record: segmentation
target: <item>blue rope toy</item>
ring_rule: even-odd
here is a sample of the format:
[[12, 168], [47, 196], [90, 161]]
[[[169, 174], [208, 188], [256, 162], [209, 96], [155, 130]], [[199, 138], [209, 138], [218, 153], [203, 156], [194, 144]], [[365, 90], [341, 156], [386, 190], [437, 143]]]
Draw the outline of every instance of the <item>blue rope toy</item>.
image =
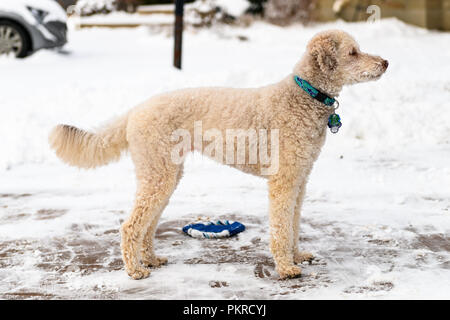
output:
[[209, 239], [214, 238], [221, 238], [230, 237], [245, 230], [245, 226], [239, 222], [226, 220], [219, 220], [216, 222], [201, 222], [189, 224], [182, 228], [183, 232], [192, 237], [199, 238], [205, 238]]

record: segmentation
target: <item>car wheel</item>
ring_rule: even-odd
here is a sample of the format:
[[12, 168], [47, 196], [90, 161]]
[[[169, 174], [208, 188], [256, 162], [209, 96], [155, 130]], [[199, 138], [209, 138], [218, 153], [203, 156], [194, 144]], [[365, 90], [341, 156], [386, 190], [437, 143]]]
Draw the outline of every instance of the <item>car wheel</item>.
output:
[[12, 22], [6, 21], [0, 21], [0, 55], [5, 54], [14, 54], [16, 57], [21, 58], [26, 57], [29, 53], [31, 46], [29, 38], [25, 29], [18, 24]]

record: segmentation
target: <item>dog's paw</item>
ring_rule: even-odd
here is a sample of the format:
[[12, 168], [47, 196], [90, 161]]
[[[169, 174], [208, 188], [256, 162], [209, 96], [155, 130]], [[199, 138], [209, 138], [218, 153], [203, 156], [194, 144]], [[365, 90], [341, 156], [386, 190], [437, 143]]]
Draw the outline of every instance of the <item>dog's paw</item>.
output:
[[277, 271], [279, 274], [281, 279], [285, 279], [292, 278], [300, 277], [302, 271], [300, 267], [293, 265], [291, 266], [281, 267], [277, 267]]
[[300, 264], [304, 262], [311, 262], [314, 258], [313, 254], [310, 253], [305, 251], [296, 251], [294, 255], [294, 262], [298, 264]]
[[142, 261], [143, 265], [150, 267], [159, 267], [162, 265], [163, 265], [167, 264], [168, 260], [166, 257], [158, 256], [150, 256], [152, 257], [143, 258]]
[[128, 275], [132, 278], [132, 279], [137, 280], [143, 279], [149, 277], [150, 273], [150, 270], [142, 267], [143, 268], [140, 268], [132, 270], [127, 270]]

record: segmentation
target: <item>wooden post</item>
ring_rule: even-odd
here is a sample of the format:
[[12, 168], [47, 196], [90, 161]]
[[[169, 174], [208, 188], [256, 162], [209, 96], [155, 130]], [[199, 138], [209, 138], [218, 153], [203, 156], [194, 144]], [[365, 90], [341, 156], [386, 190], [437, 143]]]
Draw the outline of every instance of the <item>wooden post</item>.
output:
[[184, 0], [175, 0], [175, 17], [174, 40], [174, 66], [179, 69], [181, 69], [182, 51], [182, 42], [183, 22]]

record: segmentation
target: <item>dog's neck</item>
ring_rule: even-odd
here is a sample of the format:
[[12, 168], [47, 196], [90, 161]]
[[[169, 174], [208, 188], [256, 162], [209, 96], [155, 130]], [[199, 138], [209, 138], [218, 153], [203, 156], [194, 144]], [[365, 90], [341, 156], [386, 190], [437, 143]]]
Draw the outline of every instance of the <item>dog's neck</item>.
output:
[[[283, 94], [288, 95], [289, 97], [289, 105], [292, 109], [294, 113], [298, 114], [299, 112], [303, 116], [305, 111], [309, 116], [317, 119], [321, 119], [325, 121], [330, 115], [334, 109], [315, 99], [306, 93], [296, 82], [294, 78], [294, 74], [290, 74], [282, 80], [280, 84], [283, 89]], [[308, 97], [307, 99], [311, 99], [311, 103], [305, 103], [304, 97]], [[276, 87], [280, 86], [278, 84]]]
[[334, 75], [330, 74], [326, 74], [321, 71], [319, 67], [315, 65], [312, 57], [306, 55], [294, 68], [294, 74], [307, 81], [315, 88], [331, 97], [335, 98], [338, 97], [342, 89], [343, 85], [340, 80], [341, 77]]

